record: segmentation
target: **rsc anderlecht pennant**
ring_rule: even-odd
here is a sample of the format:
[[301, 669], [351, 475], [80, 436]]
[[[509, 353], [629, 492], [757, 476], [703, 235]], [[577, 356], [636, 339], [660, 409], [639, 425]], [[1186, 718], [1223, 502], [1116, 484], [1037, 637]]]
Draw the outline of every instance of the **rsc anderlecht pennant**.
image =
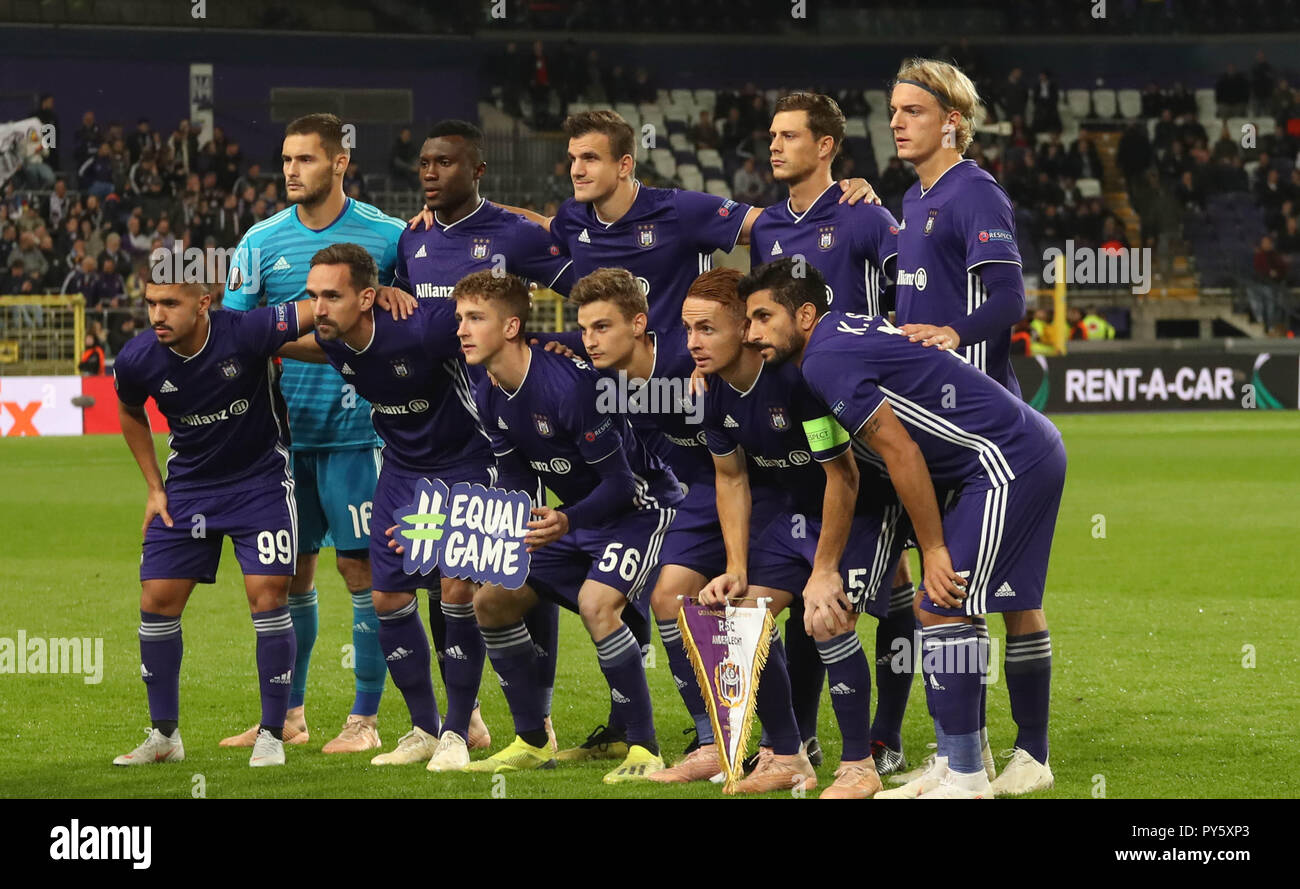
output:
[[678, 622], [686, 649], [701, 689], [716, 739], [720, 769], [725, 778], [725, 786], [730, 790], [743, 776], [743, 763], [755, 710], [759, 678], [767, 658], [774, 622], [764, 600], [759, 600], [759, 608], [745, 608], [728, 605], [724, 608], [711, 608], [686, 600], [679, 613]]

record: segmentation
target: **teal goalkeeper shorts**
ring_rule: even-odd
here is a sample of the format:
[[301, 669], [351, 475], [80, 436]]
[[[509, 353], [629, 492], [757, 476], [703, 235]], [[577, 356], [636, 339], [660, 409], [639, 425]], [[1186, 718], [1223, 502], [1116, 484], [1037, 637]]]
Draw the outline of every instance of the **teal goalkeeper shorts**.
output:
[[333, 545], [337, 551], [368, 550], [372, 504], [380, 463], [380, 448], [294, 451], [292, 457], [298, 524], [298, 554], [315, 554], [323, 547]]

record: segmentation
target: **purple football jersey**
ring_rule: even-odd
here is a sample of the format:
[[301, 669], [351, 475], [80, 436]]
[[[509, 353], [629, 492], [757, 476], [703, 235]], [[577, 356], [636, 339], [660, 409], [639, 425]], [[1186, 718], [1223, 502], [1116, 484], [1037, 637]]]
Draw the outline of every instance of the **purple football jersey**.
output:
[[[987, 263], [1022, 264], [1015, 237], [1014, 213], [1009, 197], [995, 179], [972, 160], [963, 160], [942, 174], [927, 191], [917, 181], [905, 193], [898, 245], [895, 324], [915, 323], [947, 325], [977, 310], [988, 297], [977, 268]], [[1020, 390], [1010, 363], [1010, 327], [988, 341], [961, 346], [960, 350], [970, 363], [1018, 395]]]
[[[705, 431], [711, 453], [725, 457], [741, 446], [746, 455], [751, 487], [772, 487], [784, 491], [792, 502], [792, 510], [812, 516], [821, 516], [826, 477], [820, 464], [838, 456], [851, 447], [847, 435], [841, 433], [815, 450], [810, 445], [809, 434], [819, 427], [833, 425], [827, 407], [812, 393], [792, 361], [778, 365], [764, 364], [750, 388], [743, 393], [716, 375], [709, 375], [705, 403]], [[858, 448], [853, 449], [860, 468], [858, 507], [868, 508], [893, 499], [893, 491]]]
[[584, 499], [601, 481], [596, 465], [622, 450], [636, 482], [636, 492], [627, 505], [627, 511], [675, 506], [682, 498], [681, 488], [671, 469], [643, 445], [623, 414], [602, 412], [599, 405], [598, 374], [586, 363], [532, 346], [530, 366], [520, 387], [512, 393], [492, 384], [485, 373], [475, 382], [474, 396], [497, 458], [516, 452], [567, 507]]
[[806, 345], [801, 370], [810, 387], [850, 434], [855, 435], [886, 399], [922, 452], [936, 488], [979, 490], [1005, 485], [1060, 445], [1060, 434], [1051, 422], [954, 351], [945, 352], [914, 343], [883, 318], [831, 312], [821, 318]]
[[476, 210], [457, 222], [447, 225], [436, 222], [431, 230], [406, 230], [399, 239], [395, 284], [418, 298], [449, 298], [456, 283], [472, 272], [497, 268], [567, 295], [574, 280], [570, 261], [553, 242], [544, 228], [483, 199]]
[[638, 191], [630, 210], [613, 224], [600, 220], [592, 204], [581, 203], [571, 198], [563, 202], [551, 222], [550, 232], [560, 251], [572, 258], [575, 277], [579, 279], [601, 267], [625, 268], [636, 277], [649, 302], [649, 328], [663, 334], [681, 329], [681, 309], [689, 286], [699, 274], [710, 269], [714, 249], [729, 251], [734, 247], [750, 207], [732, 200], [693, 191], [647, 187], [637, 182]]
[[373, 426], [385, 443], [383, 457], [407, 470], [442, 475], [465, 467], [492, 463], [488, 440], [480, 425], [472, 395], [470, 379], [456, 335], [456, 321], [436, 302], [421, 300], [408, 320], [396, 321], [385, 311], [373, 311], [374, 327], [371, 342], [358, 352], [340, 339], [328, 341], [315, 337], [332, 365], [371, 403]]
[[195, 355], [186, 358], [160, 343], [152, 332], [133, 338], [123, 347], [114, 364], [116, 393], [123, 404], [138, 407], [152, 396], [171, 427], [165, 482], [169, 493], [211, 489], [242, 490], [263, 485], [268, 474], [282, 475], [288, 472], [287, 421], [283, 401], [271, 384], [271, 359], [277, 350], [300, 335], [296, 303], [284, 303], [247, 312], [211, 311], [208, 338]]
[[757, 218], [751, 231], [750, 255], [752, 268], [799, 254], [826, 278], [829, 307], [840, 311], [880, 314], [882, 298], [888, 279], [885, 269], [897, 253], [898, 224], [885, 207], [862, 203], [854, 205], [836, 203], [842, 192], [837, 183], [831, 185], [803, 213], [795, 214], [788, 200], [768, 207]]

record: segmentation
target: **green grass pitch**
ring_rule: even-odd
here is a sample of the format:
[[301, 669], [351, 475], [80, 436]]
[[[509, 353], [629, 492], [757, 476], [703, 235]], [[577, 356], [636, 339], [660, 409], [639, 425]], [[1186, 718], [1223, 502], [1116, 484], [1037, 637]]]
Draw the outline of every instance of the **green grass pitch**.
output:
[[[1057, 416], [1070, 455], [1068, 481], [1055, 538], [1046, 605], [1054, 643], [1052, 753], [1058, 797], [1297, 797], [1300, 787], [1289, 777], [1300, 688], [1300, 613], [1293, 607], [1300, 584], [1300, 414], [1243, 411], [1235, 413]], [[217, 740], [254, 722], [258, 712], [253, 633], [229, 543], [218, 584], [197, 589], [186, 613], [181, 725], [187, 751], [185, 763], [115, 770], [109, 760], [137, 744], [148, 721], [137, 650], [139, 529], [145, 488], [122, 440], [110, 437], [6, 440], [0, 444], [0, 637], [103, 637], [105, 666], [102, 683], [86, 685], [78, 675], [0, 675], [0, 797], [188, 797], [201, 788], [207, 797], [529, 797], [720, 796], [718, 787], [605, 786], [599, 779], [612, 763], [565, 766], [555, 771], [510, 776], [497, 785], [486, 775], [432, 775], [419, 768], [371, 768], [367, 755], [326, 757], [318, 750], [341, 726], [353, 696], [350, 672], [342, 666], [342, 647], [350, 642], [350, 603], [326, 552], [319, 584], [321, 619], [307, 699], [312, 744], [289, 748], [288, 767], [253, 771], [244, 750], [219, 750]], [[563, 746], [578, 743], [607, 713], [607, 694], [593, 651], [575, 615], [564, 614], [554, 719]], [[670, 762], [680, 753], [686, 717], [656, 638], [657, 666], [648, 671], [661, 743]], [[1002, 680], [989, 693], [989, 728], [994, 751], [1011, 746], [1015, 733]], [[916, 759], [932, 739], [921, 690], [915, 686], [904, 730], [905, 750]], [[497, 747], [509, 740], [509, 713], [488, 671], [482, 704]], [[409, 725], [400, 696], [389, 683], [379, 718], [387, 750]], [[819, 734], [827, 753], [820, 786], [829, 784], [839, 751], [832, 709], [824, 696]], [[859, 625], [868, 653], [873, 647], [874, 621]]]

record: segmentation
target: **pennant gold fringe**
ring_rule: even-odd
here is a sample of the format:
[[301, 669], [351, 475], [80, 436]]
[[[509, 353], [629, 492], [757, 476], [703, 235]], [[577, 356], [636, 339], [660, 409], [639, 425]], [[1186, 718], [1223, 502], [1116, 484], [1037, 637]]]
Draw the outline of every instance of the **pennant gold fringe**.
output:
[[716, 703], [716, 691], [704, 668], [701, 656], [685, 616], [685, 606], [688, 600], [683, 600], [683, 606], [678, 615], [678, 625], [686, 644], [687, 653], [701, 690], [709, 693], [703, 696], [714, 733], [721, 771], [726, 776], [724, 791], [733, 789], [735, 785], [743, 776], [743, 758], [748, 745], [755, 710], [759, 679], [768, 657], [772, 633], [775, 627], [775, 622], [770, 610], [765, 607], [763, 625], [757, 645], [749, 683], [741, 734], [736, 748], [738, 761], [732, 764], [729, 759]]

